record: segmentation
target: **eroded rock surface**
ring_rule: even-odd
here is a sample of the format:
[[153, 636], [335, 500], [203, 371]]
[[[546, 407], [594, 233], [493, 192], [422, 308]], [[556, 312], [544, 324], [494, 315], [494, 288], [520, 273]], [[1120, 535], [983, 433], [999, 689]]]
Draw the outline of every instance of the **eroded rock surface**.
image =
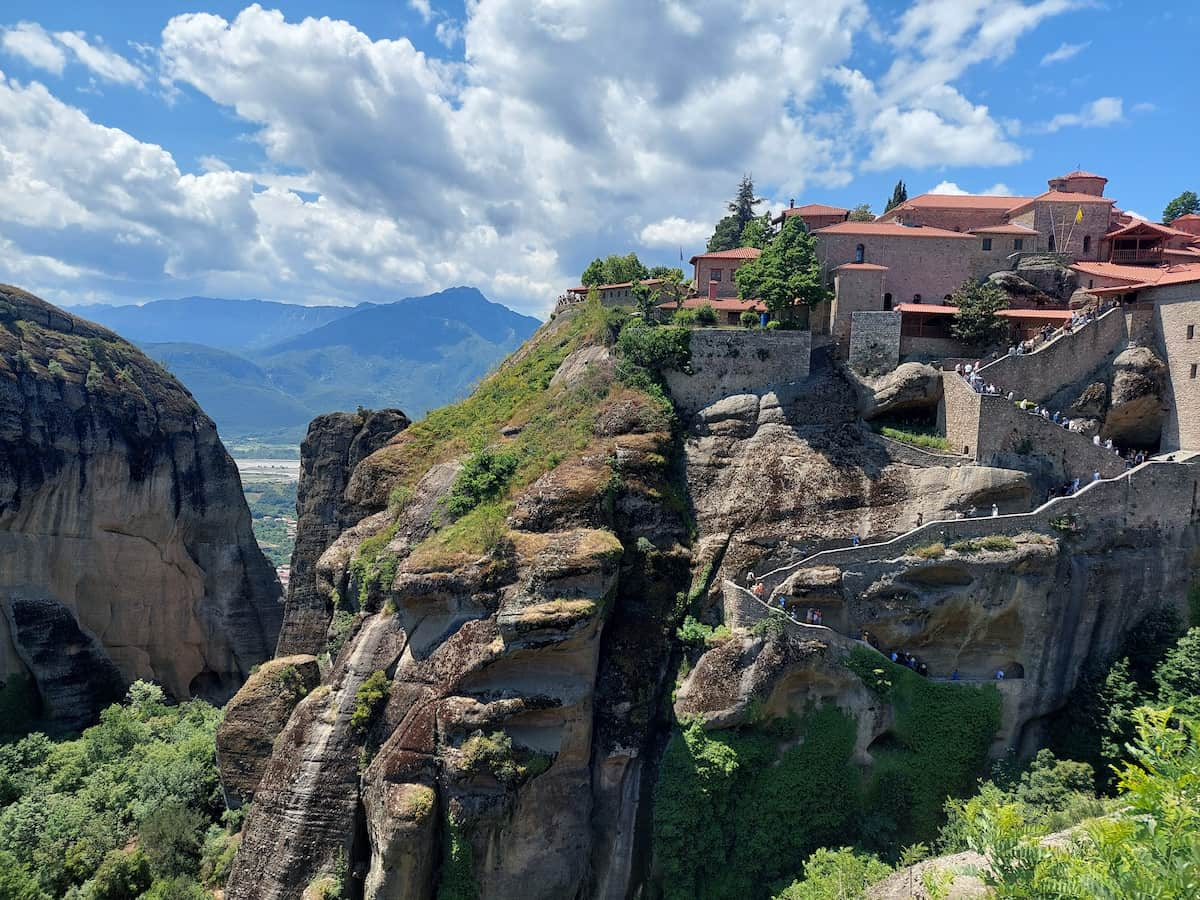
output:
[[1150, 349], [1136, 346], [1120, 353], [1113, 362], [1113, 378], [1110, 402], [1101, 432], [1102, 439], [1110, 438], [1120, 446], [1153, 447], [1157, 445], [1166, 416], [1165, 396], [1166, 366]]
[[942, 397], [942, 379], [940, 371], [927, 364], [913, 362], [902, 364], [891, 372], [877, 379], [864, 381], [860, 388], [863, 398], [861, 406], [862, 418], [869, 420], [893, 413], [929, 412], [936, 409]]
[[[254, 540], [237, 470], [208, 418], [172, 375], [113, 333], [76, 317], [15, 288], [0, 285], [0, 594], [8, 597], [33, 596], [72, 617], [78, 632], [89, 637], [87, 651], [61, 659], [52, 676], [36, 665], [32, 671], [51, 719], [81, 722], [83, 695], [57, 690], [64, 680], [82, 683], [107, 668], [96, 654], [109, 659], [125, 684], [140, 677], [159, 681], [175, 697], [201, 696], [221, 704], [238, 688], [253, 666], [272, 655], [282, 612], [279, 582]], [[0, 672], [23, 672], [36, 650], [6, 616], [0, 619]]]

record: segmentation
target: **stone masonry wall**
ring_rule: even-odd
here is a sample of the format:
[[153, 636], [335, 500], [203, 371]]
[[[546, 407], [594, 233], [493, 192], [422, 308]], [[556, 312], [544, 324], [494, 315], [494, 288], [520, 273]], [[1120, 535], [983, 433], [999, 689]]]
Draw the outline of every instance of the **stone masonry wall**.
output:
[[[1168, 413], [1162, 436], [1162, 451], [1200, 450], [1200, 285], [1190, 284], [1153, 289], [1154, 313], [1161, 351], [1167, 363], [1169, 384]], [[1188, 327], [1192, 328], [1192, 338], [1188, 337]]]
[[887, 311], [858, 311], [852, 312], [848, 360], [851, 367], [861, 373], [885, 373], [895, 369], [899, 362], [901, 317], [899, 313]]
[[774, 386], [801, 381], [809, 376], [812, 333], [805, 331], [713, 330], [694, 330], [691, 334], [691, 375], [669, 370], [666, 377], [673, 399], [683, 410], [693, 413], [725, 397], [737, 394], [760, 394]]
[[944, 432], [953, 452], [976, 457], [978, 446], [982, 396], [977, 393], [955, 372], [946, 372], [942, 374], [943, 390], [943, 399], [939, 405], [939, 427]]
[[1005, 392], [1013, 391], [1018, 399], [1025, 398], [1037, 403], [1045, 402], [1065, 387], [1072, 385], [1092, 374], [1114, 354], [1124, 348], [1129, 339], [1125, 315], [1119, 310], [1111, 310], [1083, 329], [1041, 347], [1033, 353], [1014, 357], [1004, 356], [980, 369], [984, 380], [995, 384]]
[[864, 262], [889, 267], [883, 278], [883, 292], [892, 294], [894, 304], [913, 302], [914, 296], [919, 294], [926, 303], [938, 301], [958, 288], [972, 273], [977, 242], [971, 235], [924, 237], [917, 228], [913, 234], [890, 235], [817, 232], [818, 256], [828, 274], [841, 265], [856, 261], [856, 246], [861, 243], [865, 247]]

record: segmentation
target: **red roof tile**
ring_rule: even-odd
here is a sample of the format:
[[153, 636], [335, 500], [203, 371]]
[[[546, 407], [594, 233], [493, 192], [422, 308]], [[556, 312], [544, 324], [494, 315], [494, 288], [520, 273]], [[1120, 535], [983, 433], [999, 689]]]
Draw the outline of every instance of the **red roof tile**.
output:
[[1017, 224], [1009, 223], [1001, 225], [973, 228], [971, 233], [976, 234], [1007, 234], [1023, 236], [1035, 236], [1039, 233], [1034, 229]]
[[884, 271], [888, 271], [890, 267], [869, 263], [846, 263], [835, 268], [839, 271], [848, 269], [853, 270]]
[[[757, 312], [766, 312], [766, 306], [761, 300], [755, 299], [724, 298], [710, 299], [704, 295], [686, 298], [682, 302], [682, 307], [686, 309], [696, 309], [706, 305], [710, 306], [716, 311], [723, 311], [740, 312], [749, 310]], [[679, 308], [673, 300], [665, 303], [659, 304], [659, 308], [669, 311]]]
[[954, 238], [973, 240], [972, 235], [926, 226], [906, 226], [891, 222], [848, 222], [834, 224], [814, 231], [816, 235], [838, 234], [916, 237], [921, 238]]
[[807, 204], [802, 206], [786, 208], [782, 211], [784, 216], [793, 215], [807, 215], [820, 216], [843, 215], [847, 214], [850, 210], [843, 208], [820, 204]]
[[1084, 178], [1108, 181], [1107, 177], [1080, 170], [1076, 170], [1054, 180], [1060, 180]]
[[924, 208], [947, 209], [975, 209], [991, 211], [1006, 211], [1014, 206], [1033, 198], [1022, 196], [1011, 196], [956, 194], [932, 194], [928, 193], [913, 197], [884, 214], [884, 217], [893, 217], [900, 210], [906, 208], [920, 209]]
[[698, 254], [692, 257], [689, 262], [694, 265], [697, 259], [754, 259], [761, 255], [762, 250], [752, 247], [742, 247], [729, 250]]

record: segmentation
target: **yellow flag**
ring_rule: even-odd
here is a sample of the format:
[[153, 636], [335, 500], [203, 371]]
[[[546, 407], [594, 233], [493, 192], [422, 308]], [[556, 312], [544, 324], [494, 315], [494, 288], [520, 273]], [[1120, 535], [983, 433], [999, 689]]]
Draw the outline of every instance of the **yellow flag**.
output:
[[1083, 217], [1082, 207], [1081, 206], [1077, 208], [1077, 212], [1075, 218], [1075, 223], [1078, 224], [1082, 223]]

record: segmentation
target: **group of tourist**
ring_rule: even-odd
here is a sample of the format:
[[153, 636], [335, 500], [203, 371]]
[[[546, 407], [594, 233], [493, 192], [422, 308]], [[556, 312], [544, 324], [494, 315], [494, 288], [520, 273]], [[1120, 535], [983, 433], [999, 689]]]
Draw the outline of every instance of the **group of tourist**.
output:
[[[955, 519], [960, 520], [967, 518], [985, 517], [987, 514], [986, 509], [982, 512], [973, 504], [965, 513], [961, 510], [955, 511]], [[993, 503], [991, 507], [990, 517], [998, 517], [1000, 514], [997, 503]]]
[[927, 664], [919, 659], [914, 655], [906, 652], [900, 652], [892, 651], [889, 656], [890, 660], [894, 663], [905, 666], [923, 677], [928, 677], [929, 671]]

